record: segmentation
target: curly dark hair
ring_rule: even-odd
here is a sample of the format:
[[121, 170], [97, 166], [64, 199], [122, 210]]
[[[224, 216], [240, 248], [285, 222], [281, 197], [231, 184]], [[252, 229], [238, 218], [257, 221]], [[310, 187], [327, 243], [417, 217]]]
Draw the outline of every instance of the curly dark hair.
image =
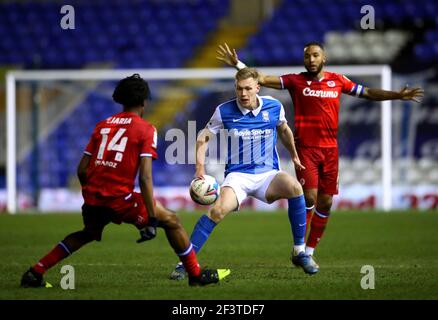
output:
[[133, 75], [120, 80], [116, 87], [112, 96], [113, 100], [117, 103], [121, 104], [126, 107], [130, 107], [143, 106], [145, 100], [150, 98], [150, 91], [148, 83], [137, 74], [133, 74]]

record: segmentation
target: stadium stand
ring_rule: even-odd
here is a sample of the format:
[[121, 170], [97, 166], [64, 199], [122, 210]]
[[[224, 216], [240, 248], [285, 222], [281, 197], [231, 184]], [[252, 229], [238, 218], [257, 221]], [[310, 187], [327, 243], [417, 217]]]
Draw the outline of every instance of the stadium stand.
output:
[[[355, 1], [333, 0], [329, 5], [323, 0], [315, 0], [310, 7], [305, 0], [284, 0], [277, 9], [272, 19], [264, 22], [261, 26], [258, 33], [252, 36], [247, 47], [241, 50], [242, 59], [249, 61], [258, 66], [287, 65], [293, 65], [300, 64], [302, 60], [302, 47], [304, 43], [311, 41], [318, 41], [326, 44], [332, 63], [342, 64], [361, 63], [391, 63], [399, 52], [412, 36], [413, 27], [419, 26], [421, 33], [415, 35], [419, 39], [423, 38], [423, 33], [427, 30], [424, 42], [419, 41], [415, 48], [416, 57], [429, 61], [437, 61], [438, 55], [436, 41], [437, 29], [427, 27], [436, 25], [438, 13], [438, 3], [426, 0], [412, 1], [393, 0], [373, 3], [376, 16], [376, 27], [379, 31], [362, 30], [359, 25], [362, 15], [358, 15], [362, 6], [369, 5], [369, 1]], [[262, 50], [266, 46], [273, 50]], [[432, 46], [434, 50], [428, 50], [428, 46]]]
[[180, 1], [106, 1], [99, 0], [90, 2], [84, 1], [75, 3], [75, 29], [68, 32], [59, 27], [60, 7], [56, 2], [33, 1], [27, 2], [8, 2], [0, 4], [0, 64], [20, 64], [27, 68], [80, 68], [95, 62], [110, 62], [119, 68], [162, 68], [181, 67], [185, 61], [193, 55], [198, 46], [204, 43], [209, 32], [216, 28], [217, 20], [227, 12], [227, 1], [211, 0], [203, 2], [199, 1], [184, 2]]
[[[228, 38], [230, 33], [211, 38], [211, 34], [218, 30], [220, 20], [227, 16], [230, 6], [229, 1], [216, 0], [202, 1], [100, 1], [78, 2], [76, 9], [76, 29], [66, 33], [59, 26], [59, 4], [51, 1], [7, 2], [0, 5], [0, 65], [18, 65], [25, 69], [84, 68], [95, 62], [111, 68], [171, 68], [189, 66], [217, 66], [205, 52], [211, 52], [211, 45]], [[416, 66], [429, 66], [438, 64], [438, 2], [422, 0], [410, 1], [392, 0], [375, 3], [377, 31], [364, 32], [360, 28], [360, 7], [367, 4], [366, 0], [354, 1], [332, 0], [329, 5], [324, 0], [315, 0], [311, 7], [305, 0], [283, 0], [271, 17], [261, 22], [258, 28], [248, 28], [242, 37], [249, 37], [247, 42], [242, 41], [233, 45], [239, 48], [239, 56], [250, 65], [267, 66], [301, 65], [303, 44], [309, 41], [319, 41], [325, 44], [331, 64], [367, 63], [374, 64], [387, 63], [397, 67], [402, 73], [414, 60]], [[82, 91], [83, 99], [39, 143], [39, 147], [30, 149], [19, 164], [18, 188], [30, 191], [35, 184], [31, 175], [19, 174], [42, 168], [37, 186], [54, 188], [65, 187], [75, 183], [75, 168], [93, 126], [99, 120], [117, 111], [119, 107], [110, 101], [108, 93], [111, 82], [100, 85], [105, 93]], [[347, 157], [341, 159], [343, 170], [340, 182], [346, 184], [356, 182], [373, 183], [381, 166], [378, 162], [363, 161], [358, 147], [366, 138], [363, 125], [355, 127], [350, 121], [346, 129], [352, 140], [343, 147]], [[415, 130], [423, 134], [416, 136], [414, 156], [418, 160], [411, 165], [413, 169], [406, 178], [410, 183], [437, 181], [438, 172], [428, 143], [436, 138], [436, 128], [427, 116], [416, 121]], [[212, 110], [206, 110], [205, 105], [214, 108], [215, 102], [225, 99], [223, 94], [211, 94], [198, 89], [172, 114], [173, 122], [163, 129], [175, 126], [184, 130], [188, 119], [204, 124]], [[159, 147], [161, 154], [155, 172], [155, 184], [168, 185], [170, 179], [174, 185], [185, 185], [193, 173], [193, 168], [183, 168], [169, 165], [164, 162], [165, 143], [161, 139]], [[425, 99], [423, 108], [435, 115], [438, 102], [436, 94]], [[353, 110], [365, 110], [368, 106], [364, 101], [353, 104]], [[0, 173], [0, 189], [5, 187], [5, 177]], [[437, 79], [432, 77], [429, 85], [434, 88]], [[198, 59], [208, 62], [198, 65], [193, 64]], [[359, 169], [363, 176], [356, 175]], [[78, 122], [82, 129], [77, 131]], [[33, 164], [38, 158], [38, 166]]]

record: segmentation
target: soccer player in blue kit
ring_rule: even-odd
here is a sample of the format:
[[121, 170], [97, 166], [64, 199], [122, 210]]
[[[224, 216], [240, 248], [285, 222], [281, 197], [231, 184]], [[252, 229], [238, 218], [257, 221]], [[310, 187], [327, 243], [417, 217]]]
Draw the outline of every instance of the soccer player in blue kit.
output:
[[[250, 68], [244, 68], [237, 72], [235, 79], [236, 98], [219, 105], [207, 125], [198, 136], [196, 146], [196, 177], [205, 175], [205, 160], [208, 141], [221, 130], [226, 130], [227, 134], [235, 143], [228, 143], [228, 157], [225, 169], [225, 179], [221, 187], [220, 196], [208, 213], [200, 218], [195, 226], [190, 239], [197, 253], [200, 250], [214, 229], [225, 217], [229, 213], [239, 209], [240, 205], [249, 195], [268, 204], [280, 199], [288, 199], [288, 215], [294, 242], [291, 257], [292, 263], [302, 268], [308, 274], [315, 274], [318, 270], [305, 252], [306, 211], [302, 187], [296, 178], [285, 172], [280, 170], [278, 154], [276, 148], [277, 134], [290, 155], [292, 160], [298, 170], [306, 169], [301, 164], [296, 151], [292, 132], [285, 117], [283, 105], [277, 100], [269, 96], [259, 96], [260, 86], [258, 80], [259, 76], [257, 70]], [[182, 264], [178, 264], [169, 278], [177, 280], [185, 279], [185, 271]]]

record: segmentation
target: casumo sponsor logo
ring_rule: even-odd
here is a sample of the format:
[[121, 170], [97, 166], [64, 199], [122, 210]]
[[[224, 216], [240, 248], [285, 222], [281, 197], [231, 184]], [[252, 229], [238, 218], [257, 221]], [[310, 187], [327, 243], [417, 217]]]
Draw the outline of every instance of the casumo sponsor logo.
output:
[[306, 96], [318, 97], [325, 98], [337, 98], [338, 96], [338, 92], [336, 91], [331, 91], [317, 90], [313, 90], [307, 87], [304, 89], [303, 90], [303, 95]]

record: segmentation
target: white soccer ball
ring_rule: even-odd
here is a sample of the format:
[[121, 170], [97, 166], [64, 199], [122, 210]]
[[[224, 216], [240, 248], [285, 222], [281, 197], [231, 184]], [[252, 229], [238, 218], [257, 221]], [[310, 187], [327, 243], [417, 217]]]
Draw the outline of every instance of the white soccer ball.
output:
[[193, 179], [190, 185], [190, 195], [193, 201], [199, 204], [204, 205], [210, 205], [214, 203], [217, 199], [219, 197], [220, 187], [218, 183], [214, 177], [208, 175], [204, 175]]

